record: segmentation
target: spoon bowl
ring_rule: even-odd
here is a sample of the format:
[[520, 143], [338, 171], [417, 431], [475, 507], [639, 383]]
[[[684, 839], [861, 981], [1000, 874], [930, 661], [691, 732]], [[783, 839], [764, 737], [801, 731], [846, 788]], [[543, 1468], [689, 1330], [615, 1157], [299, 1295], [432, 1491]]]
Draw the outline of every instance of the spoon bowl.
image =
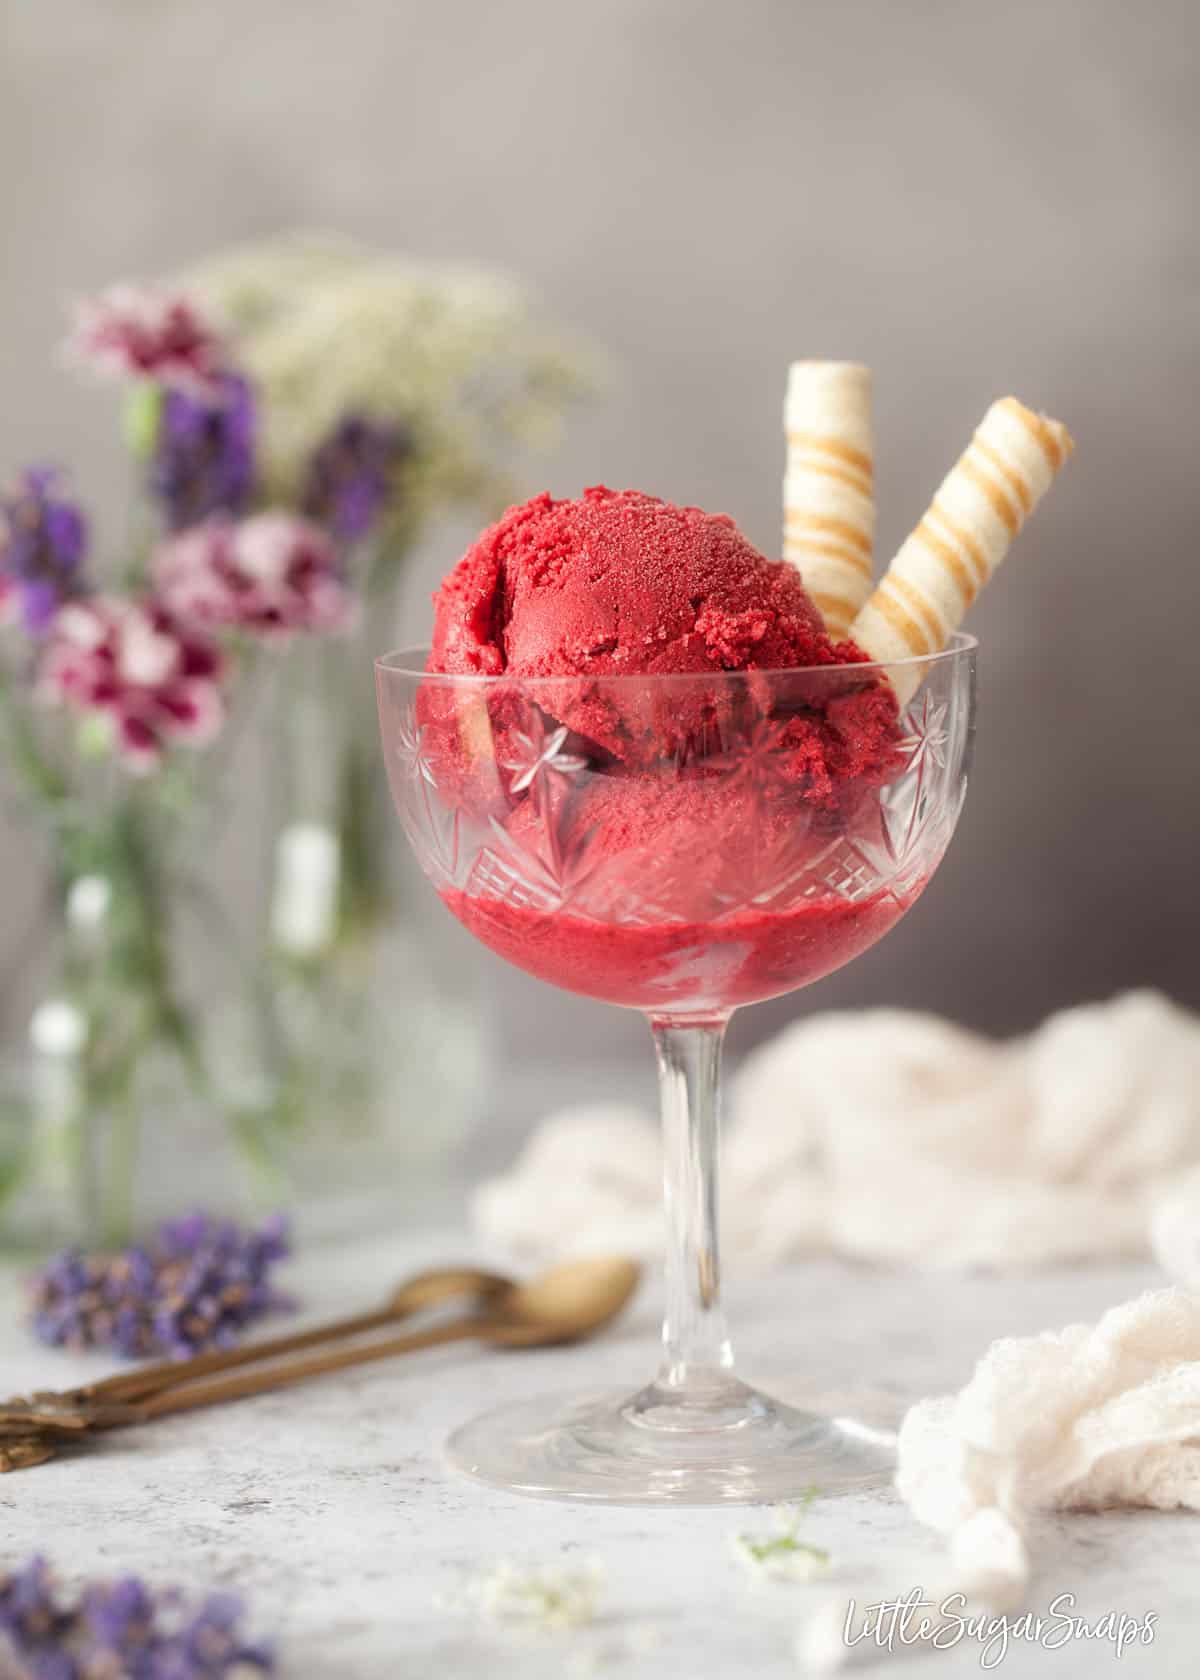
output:
[[641, 1266], [627, 1257], [595, 1257], [564, 1263], [514, 1287], [496, 1302], [494, 1320], [480, 1328], [480, 1334], [497, 1346], [519, 1348], [568, 1342], [594, 1333], [617, 1316], [631, 1299], [641, 1278]]
[[499, 1303], [520, 1287], [516, 1280], [506, 1275], [483, 1269], [463, 1266], [435, 1268], [418, 1274], [396, 1287], [387, 1300], [385, 1311], [397, 1317], [403, 1317], [461, 1296], [474, 1296], [481, 1306]]

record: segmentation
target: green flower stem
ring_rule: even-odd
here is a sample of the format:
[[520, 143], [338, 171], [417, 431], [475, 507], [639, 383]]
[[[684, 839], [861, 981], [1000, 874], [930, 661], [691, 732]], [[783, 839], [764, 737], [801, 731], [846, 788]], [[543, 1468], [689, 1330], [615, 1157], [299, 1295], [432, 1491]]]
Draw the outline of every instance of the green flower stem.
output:
[[360, 741], [351, 734], [344, 747], [339, 778], [337, 824], [342, 872], [339, 893], [339, 932], [341, 937], [357, 944], [373, 935], [386, 920], [389, 908], [387, 853], [381, 842], [376, 801], [378, 777], [375, 772], [373, 751], [368, 759]]
[[109, 1127], [107, 1158], [101, 1174], [104, 1235], [107, 1241], [126, 1241], [134, 1222], [136, 1173], [141, 1140], [138, 1081], [145, 1057], [158, 1045], [178, 1059], [192, 1089], [205, 1100], [213, 1100], [214, 1086], [192, 1018], [178, 995], [169, 938], [171, 900], [165, 862], [180, 811], [188, 806], [167, 780], [123, 787], [101, 823], [63, 834], [61, 869], [63, 885], [87, 870], [102, 873], [112, 884], [114, 898], [98, 945], [69, 943], [65, 983], [89, 1022], [89, 1036], [81, 1067], [81, 1135], [96, 1131], [104, 1117]]
[[60, 770], [46, 757], [26, 711], [15, 701], [6, 675], [0, 677], [0, 725], [9, 762], [19, 774], [35, 803], [54, 811], [66, 801], [70, 789]]
[[341, 925], [348, 937], [356, 941], [370, 940], [386, 922], [392, 910], [389, 813], [381, 796], [382, 779], [379, 775], [373, 658], [390, 643], [396, 615], [396, 595], [402, 560], [416, 534], [416, 527], [410, 532], [391, 531], [388, 541], [372, 545], [364, 564], [367, 603], [366, 622], [376, 633], [363, 638], [366, 645], [357, 649], [350, 681], [345, 681], [345, 653], [338, 659], [336, 644], [330, 645], [330, 667], [336, 666], [330, 688], [338, 692], [342, 717], [337, 792], [337, 824], [342, 860]]
[[125, 1061], [123, 1078], [108, 1107], [111, 1118], [110, 1157], [105, 1189], [103, 1238], [106, 1244], [119, 1248], [128, 1241], [134, 1226], [136, 1173], [141, 1136], [141, 1119], [135, 1093], [137, 1062], [149, 1043], [148, 1038], [134, 1045]]

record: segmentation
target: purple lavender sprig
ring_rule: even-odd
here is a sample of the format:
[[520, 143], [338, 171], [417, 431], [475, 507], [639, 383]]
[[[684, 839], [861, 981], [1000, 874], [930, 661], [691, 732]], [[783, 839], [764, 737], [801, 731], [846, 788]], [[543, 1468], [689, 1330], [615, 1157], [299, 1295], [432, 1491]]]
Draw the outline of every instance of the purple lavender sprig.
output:
[[57, 1594], [45, 1559], [35, 1556], [21, 1568], [0, 1574], [0, 1659], [11, 1657], [20, 1680], [176, 1680], [215, 1680], [276, 1672], [270, 1647], [250, 1641], [241, 1630], [242, 1606], [234, 1595], [214, 1592], [192, 1606], [175, 1589], [155, 1593], [137, 1578], [89, 1584], [73, 1601]]
[[59, 473], [53, 468], [28, 468], [0, 504], [0, 607], [9, 605], [32, 635], [46, 630], [62, 602], [83, 593], [83, 567], [88, 537], [86, 521], [77, 505], [58, 491]]
[[168, 529], [179, 531], [218, 513], [235, 517], [246, 510], [253, 492], [255, 469], [256, 404], [251, 386], [243, 376], [228, 371], [217, 375], [213, 392], [206, 394], [178, 388], [163, 389], [149, 471], [149, 488], [161, 504]]
[[272, 1287], [270, 1269], [289, 1252], [286, 1219], [276, 1215], [255, 1231], [196, 1213], [164, 1223], [151, 1241], [112, 1255], [86, 1255], [76, 1248], [60, 1252], [33, 1278], [31, 1326], [37, 1338], [50, 1345], [78, 1349], [106, 1347], [132, 1359], [163, 1355], [183, 1359], [210, 1348], [230, 1345], [246, 1327], [267, 1313], [290, 1308], [295, 1303]]
[[305, 515], [323, 524], [342, 542], [357, 542], [370, 532], [392, 490], [396, 471], [414, 453], [414, 440], [406, 428], [396, 423], [378, 421], [359, 414], [345, 417], [310, 458], [300, 504]]

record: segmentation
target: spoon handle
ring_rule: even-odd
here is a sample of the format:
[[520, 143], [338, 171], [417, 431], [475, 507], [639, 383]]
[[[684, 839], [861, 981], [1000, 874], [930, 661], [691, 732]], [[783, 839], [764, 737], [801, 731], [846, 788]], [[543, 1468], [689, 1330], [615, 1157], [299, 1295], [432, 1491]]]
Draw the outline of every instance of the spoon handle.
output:
[[473, 1294], [482, 1300], [508, 1286], [508, 1279], [471, 1268], [448, 1267], [418, 1274], [400, 1287], [383, 1307], [330, 1321], [306, 1330], [283, 1334], [230, 1349], [215, 1350], [183, 1360], [165, 1360], [61, 1392], [44, 1391], [33, 1398], [64, 1404], [84, 1404], [95, 1401], [136, 1403], [204, 1377], [258, 1363], [381, 1328], [458, 1295]]
[[[54, 1395], [55, 1399], [72, 1402], [103, 1400], [135, 1403], [201, 1378], [300, 1351], [333, 1340], [370, 1331], [406, 1316], [406, 1311], [387, 1307], [329, 1322], [304, 1331], [285, 1334], [229, 1349], [215, 1350], [183, 1360], [165, 1360]], [[34, 1398], [49, 1398], [40, 1394]]]
[[348, 1348], [341, 1348], [299, 1359], [278, 1367], [244, 1372], [221, 1380], [182, 1385], [153, 1396], [136, 1408], [135, 1423], [226, 1401], [232, 1401], [300, 1383], [311, 1377], [482, 1335], [495, 1326], [498, 1320], [481, 1315], [453, 1321], [424, 1330]]

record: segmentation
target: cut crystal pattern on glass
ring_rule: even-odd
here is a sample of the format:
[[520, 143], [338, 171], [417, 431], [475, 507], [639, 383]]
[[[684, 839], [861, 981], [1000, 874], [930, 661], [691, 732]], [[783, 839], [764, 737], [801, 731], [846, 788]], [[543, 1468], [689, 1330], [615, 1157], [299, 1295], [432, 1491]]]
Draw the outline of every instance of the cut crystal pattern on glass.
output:
[[905, 773], [915, 772], [920, 776], [928, 763], [942, 771], [946, 769], [950, 736], [947, 726], [949, 710], [945, 702], [923, 692], [919, 697], [919, 703], [909, 708], [902, 720], [908, 731], [899, 744], [899, 750], [905, 754]]
[[813, 822], [811, 808], [800, 806], [789, 821], [773, 836], [762, 833], [747, 837], [746, 854], [741, 866], [742, 890], [738, 901], [756, 909], [782, 909], [804, 896], [811, 881], [820, 874], [829, 846], [814, 851]]
[[436, 885], [452, 885], [456, 883], [462, 851], [461, 844], [462, 816], [457, 809], [446, 810], [431, 800], [418, 796], [417, 800], [406, 810], [401, 819], [407, 837], [415, 850], [420, 850], [426, 872]]
[[580, 794], [596, 787], [598, 777], [628, 774], [621, 766], [593, 765], [579, 736], [553, 717], [554, 691], [534, 701], [506, 685], [502, 710], [489, 722], [487, 702], [476, 693], [462, 705], [487, 723], [463, 733], [482, 762], [493, 766], [499, 805], [472, 819], [458, 805], [453, 787], [440, 788], [437, 760], [413, 703], [399, 709], [389, 740], [404, 828], [435, 883], [546, 915], [565, 911], [589, 921], [647, 929], [772, 912], [830, 897], [855, 906], [883, 893], [907, 904], [945, 851], [959, 810], [963, 743], [955, 739], [950, 697], [935, 681], [926, 684], [904, 714], [897, 749], [900, 772], [857, 807], [854, 822], [822, 836], [816, 805], [808, 798], [793, 725], [819, 690], [819, 678], [810, 673], [791, 705], [769, 713], [758, 689], [735, 692], [700, 731], [673, 737], [655, 770], [664, 794], [698, 777], [745, 812], [735, 845], [686, 821], [655, 836], [653, 845], [631, 836], [626, 850], [615, 852], [581, 816]]
[[890, 888], [892, 884], [886, 875], [882, 877], [875, 861], [860, 845], [843, 835], [830, 842], [818, 857], [812, 860], [804, 878], [803, 894], [811, 900], [834, 896], [852, 904], [863, 902]]
[[559, 830], [559, 800], [550, 797], [539, 814], [539, 820], [526, 843], [495, 817], [489, 819], [489, 842], [479, 851], [467, 881], [467, 890], [547, 913], [572, 907], [578, 912], [580, 906], [572, 904], [600, 857], [591, 844], [595, 831], [573, 835], [571, 844], [564, 847]]
[[568, 836], [571, 781], [588, 769], [588, 759], [565, 748], [571, 733], [566, 725], [549, 725], [541, 707], [529, 703], [519, 724], [510, 720], [497, 761], [505, 775], [510, 799], [517, 803], [526, 798], [538, 822], [521, 842], [493, 818], [490, 827], [499, 852], [480, 878], [504, 882], [527, 866], [532, 890], [559, 908], [567, 903], [575, 886], [589, 870], [586, 834]]
[[561, 907], [563, 900], [561, 884], [555, 876], [543, 867], [539, 858], [513, 842], [504, 826], [493, 818], [490, 823], [493, 842], [480, 850], [467, 878], [466, 889], [469, 896], [484, 898], [548, 914]]
[[399, 772], [399, 785], [407, 791], [399, 803], [399, 814], [409, 840], [431, 878], [443, 885], [456, 885], [462, 854], [463, 813], [456, 801], [443, 799], [439, 790], [434, 764], [429, 751], [427, 730], [417, 719], [415, 708], [409, 707], [404, 710], [396, 724], [390, 742], [392, 760]]
[[795, 795], [795, 778], [790, 769], [791, 756], [786, 748], [787, 721], [760, 716], [749, 725], [744, 736], [732, 738], [724, 752], [703, 760], [707, 769], [726, 774], [729, 785], [747, 787], [764, 798], [778, 793]]
[[554, 785], [554, 778], [575, 776], [588, 767], [588, 760], [581, 755], [565, 752], [563, 748], [571, 733], [564, 724], [548, 730], [541, 709], [529, 707], [527, 728], [523, 730], [512, 729], [506, 736], [502, 766], [509, 774], [509, 791], [513, 796], [529, 790], [536, 798], [543, 798]]
[[880, 795], [881, 839], [897, 888], [908, 890], [939, 861], [948, 843], [958, 811], [946, 797], [952, 773], [948, 704], [925, 690], [903, 718], [907, 731], [899, 746], [905, 755], [904, 770]]
[[[873, 808], [852, 834], [834, 831], [822, 845], [815, 835], [814, 806], [797, 792], [796, 752], [787, 721], [744, 707], [741, 740], [728, 716], [721, 723], [719, 750], [705, 758], [677, 750], [662, 766], [663, 787], [702, 773], [747, 796], [745, 838], [721, 857], [706, 833], [679, 833], [670, 844], [612, 856], [597, 841], [596, 829], [578, 821], [573, 792], [594, 782], [597, 774], [565, 725], [555, 724], [538, 705], [528, 704], [499, 734], [493, 749], [511, 804], [507, 818], [490, 815], [482, 829], [475, 825], [474, 855], [464, 858], [464, 826], [452, 800], [441, 800], [424, 730], [410, 711], [395, 730], [394, 749], [408, 789], [406, 828], [440, 883], [545, 914], [567, 910], [579, 917], [621, 926], [664, 927], [702, 915], [714, 921], [748, 911], [771, 911], [829, 896], [857, 905], [882, 892], [906, 902], [943, 853], [959, 810], [947, 792], [958, 771], [946, 700], [925, 690], [903, 716], [899, 774], [879, 790]], [[524, 807], [524, 819], [515, 823], [511, 813]]]
[[395, 727], [392, 745], [394, 757], [405, 775], [415, 780], [425, 781], [431, 789], [436, 789], [437, 783], [433, 766], [427, 754], [425, 725], [418, 723], [415, 710], [410, 707], [404, 713]]

